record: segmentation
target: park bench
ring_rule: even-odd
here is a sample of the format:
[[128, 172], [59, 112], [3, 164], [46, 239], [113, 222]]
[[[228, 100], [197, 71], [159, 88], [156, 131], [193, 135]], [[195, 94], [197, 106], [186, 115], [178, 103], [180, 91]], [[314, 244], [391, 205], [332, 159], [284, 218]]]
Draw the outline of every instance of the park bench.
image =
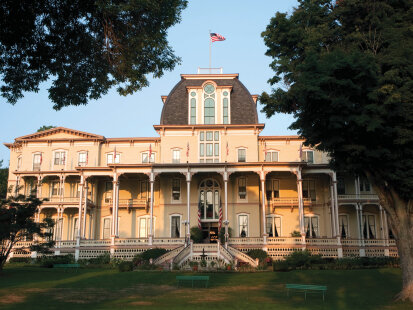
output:
[[289, 291], [291, 290], [304, 291], [305, 297], [306, 300], [307, 293], [322, 293], [323, 295], [323, 302], [325, 298], [325, 293], [327, 290], [327, 286], [318, 285], [298, 284], [286, 284], [287, 294], [288, 297], [289, 295]]
[[66, 270], [74, 268], [77, 271], [80, 266], [80, 264], [55, 264], [54, 263], [53, 268], [64, 268], [64, 271], [66, 271]]
[[176, 276], [177, 285], [179, 288], [179, 284], [182, 282], [191, 282], [192, 286], [193, 288], [194, 286], [194, 282], [205, 282], [205, 288], [209, 287], [208, 286], [209, 276]]

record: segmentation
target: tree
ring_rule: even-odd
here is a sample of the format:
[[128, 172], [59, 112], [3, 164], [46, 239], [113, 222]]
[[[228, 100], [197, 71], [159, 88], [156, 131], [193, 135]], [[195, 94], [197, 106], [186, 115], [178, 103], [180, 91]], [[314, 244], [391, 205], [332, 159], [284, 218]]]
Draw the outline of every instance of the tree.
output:
[[40, 127], [37, 131], [38, 132], [44, 131], [54, 128], [56, 128], [56, 126], [51, 126], [53, 125], [47, 126], [48, 125], [44, 125]]
[[0, 199], [2, 198], [6, 198], [7, 193], [8, 177], [8, 168], [2, 168], [3, 160], [0, 160]]
[[117, 91], [124, 96], [135, 92], [148, 85], [147, 75], [151, 74], [158, 79], [166, 72], [173, 69], [180, 60], [174, 53], [167, 40], [167, 30], [180, 21], [182, 11], [187, 5], [187, 0], [119, 0], [115, 1], [101, 0], [88, 0], [58, 1], [44, 0], [35, 1], [27, 0], [5, 0], [0, 2], [0, 76], [3, 82], [0, 88], [1, 95], [6, 98], [9, 103], [14, 104], [23, 96], [23, 92], [38, 91], [40, 83], [52, 78], [53, 82], [49, 90], [49, 97], [54, 104], [54, 109], [58, 110], [66, 106], [87, 104], [90, 99], [97, 99], [108, 92], [112, 86], [117, 86]]
[[46, 218], [41, 222], [35, 222], [34, 217], [39, 207], [43, 201], [38, 199], [33, 196], [27, 198], [22, 195], [0, 200], [0, 269], [1, 271], [13, 247], [19, 242], [35, 237], [38, 241], [33, 244], [30, 249], [37, 252], [48, 253], [50, 247], [54, 245], [54, 241], [51, 240], [54, 223], [52, 219]]
[[277, 112], [294, 114], [295, 120], [290, 127], [297, 130], [306, 140], [307, 145], [312, 145], [332, 156], [331, 165], [336, 170], [347, 170], [367, 177], [378, 195], [382, 206], [388, 212], [390, 225], [396, 239], [402, 270], [403, 290], [399, 295], [399, 299], [408, 299], [413, 302], [413, 60], [413, 2], [409, 0], [384, 1], [376, 0], [343, 0], [335, 2], [324, 0], [300, 0], [297, 8], [289, 15], [278, 12], [262, 34], [267, 48], [266, 54], [274, 59], [270, 67], [278, 74], [268, 81], [272, 85], [281, 82], [270, 94], [262, 93], [260, 99], [268, 118]]

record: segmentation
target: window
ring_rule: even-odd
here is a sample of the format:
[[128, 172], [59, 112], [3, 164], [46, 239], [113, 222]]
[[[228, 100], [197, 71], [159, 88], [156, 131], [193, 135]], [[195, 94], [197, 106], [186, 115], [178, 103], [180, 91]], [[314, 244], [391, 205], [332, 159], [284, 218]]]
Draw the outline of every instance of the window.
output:
[[344, 239], [350, 237], [349, 234], [348, 217], [348, 215], [339, 215], [339, 233], [342, 239], [343, 237]]
[[190, 124], [196, 124], [196, 92], [194, 91], [193, 90], [190, 94]]
[[54, 165], [65, 165], [65, 159], [66, 155], [65, 157], [66, 152], [62, 151], [57, 151], [55, 152], [54, 153]]
[[225, 91], [222, 93], [223, 97], [222, 105], [223, 109], [223, 124], [228, 124], [230, 123], [229, 110], [229, 92], [227, 91]]
[[247, 191], [246, 190], [246, 179], [245, 177], [242, 177], [238, 178], [238, 193], [239, 199], [245, 200], [246, 198]]
[[276, 151], [267, 151], [265, 157], [265, 161], [268, 162], [278, 162], [278, 152]]
[[120, 154], [118, 153], [116, 153], [116, 156], [114, 153], [110, 153], [108, 154], [107, 155], [107, 164], [120, 163]]
[[307, 150], [303, 151], [303, 156], [302, 161], [309, 163], [314, 163], [314, 152], [311, 150]]
[[35, 180], [31, 179], [30, 179], [25, 182], [26, 186], [26, 195], [29, 196], [36, 196], [37, 186]]
[[246, 162], [246, 149], [238, 149], [238, 162]]
[[199, 151], [200, 161], [201, 163], [205, 162], [208, 163], [219, 162], [219, 158], [220, 154], [219, 149], [219, 131], [202, 131], [199, 133], [200, 145]]
[[204, 124], [215, 124], [215, 88], [212, 84], [208, 84], [204, 86]]
[[267, 233], [269, 237], [277, 237], [281, 236], [281, 217], [277, 216], [268, 216], [266, 219], [266, 233]]
[[40, 153], [36, 154], [34, 154], [33, 159], [33, 170], [40, 170], [42, 161], [42, 154]]
[[[79, 152], [78, 155], [78, 166], [86, 166], [88, 163], [88, 153], [86, 152]], [[110, 153], [111, 157], [111, 164], [113, 161], [113, 155], [111, 154]], [[109, 162], [109, 153], [108, 155], [108, 164]]]
[[279, 198], [279, 180], [270, 179], [266, 181], [266, 198], [269, 202], [275, 198]]
[[112, 196], [113, 186], [112, 182], [106, 182], [105, 185], [105, 203], [110, 203], [112, 199]]
[[345, 187], [345, 182], [343, 178], [338, 178], [337, 181], [337, 194], [340, 195], [345, 195], [346, 192]]
[[309, 238], [315, 238], [319, 236], [319, 220], [318, 216], [305, 216], [304, 219], [304, 226], [306, 230], [306, 237]]
[[154, 163], [155, 161], [155, 153], [152, 152], [149, 160], [149, 152], [145, 152], [143, 153], [142, 154], [142, 163]]
[[369, 192], [371, 191], [371, 187], [369, 181], [365, 179], [361, 179], [360, 182], [360, 192]]
[[373, 215], [363, 215], [363, 223], [362, 221], [363, 229], [363, 233], [364, 239], [375, 239], [376, 234], [375, 221], [375, 216]]
[[315, 181], [313, 180], [304, 180], [302, 181], [303, 191], [302, 189], [303, 194], [303, 198], [312, 199], [310, 200], [314, 201], [316, 200]]
[[221, 203], [220, 198], [219, 185], [217, 181], [213, 179], [207, 179], [202, 181], [200, 185], [200, 191], [199, 206], [201, 215], [201, 219], [212, 220], [218, 220], [219, 216], [218, 214]]
[[147, 199], [148, 195], [148, 181], [146, 180], [140, 180], [139, 193], [138, 197], [140, 198], [138, 199]]
[[240, 214], [239, 216], [238, 214], [238, 228], [239, 226], [238, 232], [238, 236], [242, 238], [248, 237], [248, 215], [244, 214]]
[[111, 233], [111, 218], [104, 218], [103, 223], [103, 235], [102, 233], [103, 239], [110, 239]]
[[16, 170], [20, 170], [22, 162], [22, 158], [20, 155], [17, 159], [17, 163]]
[[[150, 216], [143, 216], [138, 218], [139, 230], [139, 238], [148, 238], [148, 237], [150, 233]], [[155, 218], [153, 218], [153, 235], [155, 235]]]
[[172, 153], [172, 163], [180, 163], [180, 150], [173, 150]]
[[171, 217], [171, 238], [180, 238], [181, 224], [181, 216], [179, 215], [174, 215], [172, 216]]
[[80, 197], [80, 192], [79, 192], [80, 190], [79, 183], [70, 183], [70, 197]]
[[50, 197], [54, 196], [58, 196], [59, 194], [59, 181], [52, 181], [50, 184]]
[[175, 201], [179, 201], [180, 199], [180, 193], [181, 189], [180, 184], [180, 179], [174, 178], [176, 179], [172, 179], [172, 200]]

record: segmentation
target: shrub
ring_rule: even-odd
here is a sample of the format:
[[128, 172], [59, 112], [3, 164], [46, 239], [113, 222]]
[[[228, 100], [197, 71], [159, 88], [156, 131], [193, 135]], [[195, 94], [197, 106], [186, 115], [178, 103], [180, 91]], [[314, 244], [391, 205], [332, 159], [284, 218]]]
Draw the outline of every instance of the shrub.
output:
[[90, 264], [99, 265], [106, 265], [110, 264], [111, 259], [110, 254], [111, 253], [106, 253], [101, 255], [100, 255], [95, 258], [92, 258], [88, 260], [89, 265]]
[[[219, 236], [221, 244], [224, 244], [225, 242], [225, 227], [222, 227], [220, 231]], [[228, 230], [229, 238], [233, 237], [232, 236], [232, 228], [230, 227], [228, 227]]]
[[153, 259], [153, 260], [167, 253], [167, 250], [162, 248], [152, 248], [154, 249], [150, 249], [140, 254], [140, 258], [141, 257], [143, 261], [148, 262], [151, 260], [149, 259]]
[[268, 256], [268, 253], [265, 251], [261, 249], [254, 249], [249, 251], [248, 250], [247, 255], [254, 259], [258, 258], [260, 263], [266, 262], [265, 261]]
[[203, 239], [202, 230], [198, 228], [200, 227], [194, 226], [190, 229], [191, 240], [192, 239], [194, 243], [202, 243]]
[[285, 260], [280, 260], [278, 261], [274, 261], [273, 264], [273, 271], [284, 272], [289, 271], [289, 265], [287, 261]]
[[198, 266], [198, 262], [196, 261], [190, 261], [189, 264], [189, 266], [193, 267]]
[[133, 257], [132, 262], [135, 267], [136, 267], [143, 264], [144, 262], [144, 261], [141, 254], [137, 254]]
[[13, 257], [9, 259], [9, 263], [30, 263], [32, 262], [32, 258], [30, 257]]
[[202, 267], [207, 267], [207, 263], [206, 260], [202, 259], [204, 260], [201, 260], [200, 265]]
[[294, 230], [291, 234], [291, 237], [301, 237], [301, 233], [300, 232], [295, 230], [295, 232]]
[[123, 261], [118, 264], [118, 269], [120, 272], [133, 271], [133, 263], [130, 261]]
[[57, 256], [43, 256], [39, 258], [38, 259], [38, 263], [39, 261], [41, 267], [50, 268], [52, 268], [54, 264], [69, 264], [74, 263], [74, 256], [72, 255], [61, 255]]

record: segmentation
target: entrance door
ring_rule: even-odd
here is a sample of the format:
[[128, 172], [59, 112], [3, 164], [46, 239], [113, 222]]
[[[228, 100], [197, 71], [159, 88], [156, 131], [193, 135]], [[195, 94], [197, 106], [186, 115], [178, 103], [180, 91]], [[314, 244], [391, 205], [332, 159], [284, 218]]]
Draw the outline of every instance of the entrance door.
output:
[[214, 222], [206, 222], [202, 223], [203, 243], [216, 243], [219, 237], [218, 232], [218, 223]]

